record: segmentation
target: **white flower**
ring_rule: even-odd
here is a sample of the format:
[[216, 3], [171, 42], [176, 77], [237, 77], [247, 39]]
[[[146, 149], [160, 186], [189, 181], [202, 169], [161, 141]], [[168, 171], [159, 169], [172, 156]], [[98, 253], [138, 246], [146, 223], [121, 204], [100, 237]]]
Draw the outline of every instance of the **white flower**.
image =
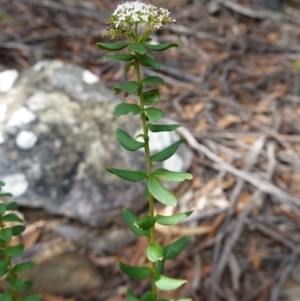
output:
[[159, 28], [163, 25], [167, 23], [172, 23], [176, 22], [174, 18], [169, 17], [170, 13], [167, 9], [162, 8], [158, 8], [150, 4], [146, 4], [138, 0], [137, 1], [127, 2], [118, 5], [116, 9], [112, 15], [110, 21], [109, 19], [111, 25], [114, 25], [114, 28], [126, 27], [131, 26], [134, 24], [139, 24], [143, 23], [152, 28]]

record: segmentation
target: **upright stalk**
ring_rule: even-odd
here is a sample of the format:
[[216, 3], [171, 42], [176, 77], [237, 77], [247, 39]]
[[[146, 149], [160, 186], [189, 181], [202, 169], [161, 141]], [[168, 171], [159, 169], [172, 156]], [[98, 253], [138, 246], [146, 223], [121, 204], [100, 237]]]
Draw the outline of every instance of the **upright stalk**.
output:
[[[146, 117], [145, 113], [141, 113], [141, 119], [143, 131], [144, 136], [146, 137], [144, 146], [146, 159], [147, 169], [147, 174], [148, 178], [151, 175], [152, 171], [152, 166], [150, 150], [149, 145], [149, 141], [148, 130], [146, 121]], [[157, 289], [154, 281], [154, 277], [156, 269], [156, 262], [152, 262], [152, 267], [151, 265], [152, 271], [152, 290], [155, 295], [156, 301], [157, 297]], [[154, 200], [153, 196], [149, 191], [149, 216], [154, 218]], [[137, 79], [137, 83], [141, 83], [141, 77], [140, 64], [138, 60], [136, 58], [135, 63], [135, 67]], [[155, 243], [155, 225], [153, 225], [150, 230], [150, 243], [153, 244]], [[140, 105], [141, 111], [145, 109], [143, 94], [144, 93], [140, 93], [139, 98]]]
[[[149, 213], [139, 218], [130, 208], [123, 208], [123, 216], [128, 227], [137, 237], [148, 237], [149, 241], [146, 251], [147, 258], [151, 262], [151, 266], [133, 266], [119, 261], [120, 270], [135, 281], [146, 279], [151, 280], [151, 290], [145, 292], [141, 298], [137, 297], [129, 288], [127, 292], [128, 301], [172, 301], [168, 299], [161, 299], [157, 291], [167, 291], [174, 290], [186, 283], [186, 279], [176, 279], [166, 276], [164, 269], [166, 260], [172, 260], [176, 258], [189, 242], [189, 237], [182, 237], [170, 244], [165, 246], [156, 241], [155, 232], [155, 224], [170, 226], [178, 223], [192, 213], [192, 211], [174, 214], [170, 216], [154, 215], [154, 202], [157, 201], [167, 206], [176, 207], [177, 203], [176, 197], [164, 186], [163, 182], [179, 182], [192, 179], [192, 175], [188, 173], [168, 170], [164, 168], [153, 169], [152, 162], [162, 162], [174, 155], [183, 139], [180, 139], [174, 143], [154, 154], [150, 154], [149, 139], [149, 131], [154, 133], [175, 131], [181, 125], [177, 124], [156, 123], [164, 117], [164, 112], [154, 106], [160, 99], [159, 89], [154, 87], [166, 83], [160, 76], [147, 76], [142, 79], [141, 66], [156, 69], [160, 68], [159, 62], [149, 55], [149, 51], [163, 51], [173, 47], [178, 47], [178, 43], [152, 44], [150, 36], [152, 31], [168, 23], [174, 23], [176, 19], [170, 18], [168, 9], [158, 8], [149, 4], [145, 4], [138, 0], [119, 5], [108, 21], [108, 28], [104, 35], [116, 40], [121, 34], [127, 38], [127, 42], [113, 43], [96, 43], [100, 49], [114, 52], [123, 51], [116, 54], [103, 56], [105, 60], [118, 60], [127, 62], [125, 69], [127, 73], [131, 68], [135, 68], [136, 80], [113, 87], [117, 94], [125, 90], [124, 97], [137, 93], [139, 100], [139, 104], [127, 103], [119, 103], [114, 110], [114, 115], [118, 117], [129, 114], [140, 115], [142, 126], [142, 132], [143, 142], [120, 128], [116, 130], [116, 138], [124, 149], [133, 152], [143, 148], [145, 153], [147, 170], [125, 170], [112, 167], [106, 168], [108, 171], [125, 180], [132, 182], [144, 181], [146, 185], [145, 189], [149, 203]], [[183, 298], [176, 301], [186, 301], [191, 299]], [[125, 49], [129, 50], [124, 53]]]

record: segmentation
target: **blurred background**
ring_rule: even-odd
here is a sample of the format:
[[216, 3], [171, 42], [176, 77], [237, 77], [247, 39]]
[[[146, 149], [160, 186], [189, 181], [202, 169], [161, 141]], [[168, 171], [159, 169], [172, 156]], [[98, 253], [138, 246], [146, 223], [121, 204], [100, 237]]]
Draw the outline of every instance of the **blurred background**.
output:
[[[169, 9], [178, 23], [165, 26], [153, 34], [153, 40], [161, 43], [177, 42], [181, 47], [151, 54], [161, 63], [161, 70], [147, 70], [145, 75], [159, 75], [165, 79], [166, 85], [160, 88], [162, 102], [157, 105], [163, 109], [168, 117], [182, 123], [184, 130], [178, 133], [184, 137], [191, 157], [185, 167], [193, 174], [194, 180], [174, 189], [180, 204], [178, 210], [194, 209], [195, 213], [185, 223], [169, 231], [158, 229], [158, 240], [166, 244], [183, 235], [191, 235], [191, 243], [178, 260], [167, 265], [169, 276], [188, 279], [188, 284], [174, 294], [166, 294], [165, 298], [192, 297], [194, 301], [252, 301], [300, 300], [299, 256], [300, 228], [300, 0], [154, 0], [145, 2]], [[11, 115], [22, 100], [21, 94], [27, 95], [26, 85], [36, 85], [38, 91], [47, 91], [65, 82], [69, 98], [51, 102], [56, 111], [67, 102], [69, 106], [59, 114], [67, 119], [76, 111], [79, 125], [91, 118], [82, 106], [74, 108], [72, 101], [103, 93], [102, 87], [94, 86], [83, 92], [75, 89], [77, 79], [72, 79], [69, 75], [89, 71], [86, 81], [93, 85], [98, 79], [109, 89], [132, 78], [133, 74], [124, 72], [122, 63], [103, 60], [104, 52], [96, 48], [96, 42], [110, 42], [102, 36], [106, 28], [106, 20], [120, 2], [111, 0], [0, 0], [0, 88], [9, 76], [8, 70], [14, 70], [13, 76], [20, 75], [14, 86], [2, 89], [0, 93], [0, 143], [0, 176], [23, 170], [30, 170], [33, 180], [38, 171], [31, 169], [33, 153], [16, 150], [13, 129], [5, 133], [5, 113], [7, 109]], [[36, 282], [36, 291], [43, 293], [46, 301], [75, 300], [124, 300], [127, 285], [139, 295], [148, 289], [148, 282], [131, 282], [119, 272], [115, 262], [121, 260], [137, 266], [147, 262], [144, 252], [147, 241], [133, 238], [124, 226], [120, 212], [103, 205], [106, 216], [105, 222], [99, 222], [92, 214], [96, 201], [92, 192], [78, 205], [68, 205], [59, 211], [51, 210], [51, 205], [41, 205], [39, 200], [52, 194], [45, 187], [55, 182], [55, 176], [44, 177], [35, 188], [44, 187], [37, 196], [32, 196], [35, 202], [28, 205], [20, 198], [20, 211], [29, 227], [22, 238], [27, 250], [27, 256], [39, 264], [28, 276]], [[72, 183], [89, 172], [81, 160], [89, 152], [83, 147], [85, 140], [76, 144], [72, 139], [66, 151], [65, 158], [76, 148], [79, 157], [69, 156], [68, 171], [63, 176], [64, 186], [52, 197], [60, 207], [60, 191], [74, 203], [82, 192], [72, 190]], [[68, 66], [54, 84], [47, 75], [47, 64], [53, 69]], [[53, 146], [59, 159], [61, 142], [56, 135], [49, 135], [50, 144], [43, 144], [44, 150]], [[93, 187], [100, 185], [103, 191], [107, 183], [101, 184], [101, 174], [89, 175]], [[145, 212], [145, 203], [128, 202], [140, 213]], [[106, 129], [104, 122], [93, 126], [93, 131]], [[157, 207], [159, 214], [171, 214], [171, 210]], [[127, 199], [132, 197], [131, 190], [125, 186]], [[96, 110], [96, 102], [87, 108], [88, 112]], [[105, 109], [97, 113], [100, 120], [105, 114]], [[39, 74], [47, 79], [39, 83]], [[57, 113], [49, 114], [47, 123]], [[21, 85], [23, 90], [12, 90]], [[48, 131], [39, 126], [43, 134]], [[108, 191], [110, 198], [115, 191]], [[62, 138], [71, 135], [67, 131]], [[16, 155], [20, 157], [17, 167]]]

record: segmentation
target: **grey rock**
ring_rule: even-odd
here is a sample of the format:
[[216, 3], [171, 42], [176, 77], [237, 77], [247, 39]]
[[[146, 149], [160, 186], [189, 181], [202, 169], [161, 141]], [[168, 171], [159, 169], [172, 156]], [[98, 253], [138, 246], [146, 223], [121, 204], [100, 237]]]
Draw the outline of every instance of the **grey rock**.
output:
[[[120, 127], [132, 135], [140, 129], [140, 120], [129, 115], [118, 118], [113, 117], [113, 109], [121, 100], [105, 87], [95, 74], [74, 65], [69, 65], [56, 61], [42, 61], [25, 71], [19, 76], [10, 90], [4, 93], [0, 93], [1, 104], [0, 109], [0, 180], [14, 174], [22, 174], [28, 187], [16, 190], [13, 186], [5, 186], [17, 197], [16, 201], [20, 204], [33, 207], [41, 207], [52, 213], [65, 215], [79, 220], [90, 225], [102, 225], [111, 219], [111, 214], [125, 206], [133, 208], [142, 205], [134, 202], [142, 195], [144, 184], [126, 182], [105, 171], [105, 167], [114, 167], [123, 169], [144, 170], [145, 166], [144, 156], [142, 152], [131, 153], [123, 149], [117, 142], [115, 135], [116, 129]], [[173, 158], [176, 162], [171, 163], [171, 169], [186, 170], [191, 162], [191, 151], [183, 145], [181, 151]], [[166, 144], [162, 144], [156, 150], [157, 152], [180, 138], [172, 133], [160, 139]], [[153, 140], [154, 144], [158, 146], [160, 142]]]

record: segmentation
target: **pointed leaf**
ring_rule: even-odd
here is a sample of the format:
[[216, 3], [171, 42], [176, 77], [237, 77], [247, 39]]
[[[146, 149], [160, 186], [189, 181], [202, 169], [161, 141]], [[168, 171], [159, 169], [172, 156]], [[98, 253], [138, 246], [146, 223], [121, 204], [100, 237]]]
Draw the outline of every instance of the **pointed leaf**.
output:
[[155, 216], [156, 222], [162, 225], [168, 226], [170, 225], [174, 225], [178, 223], [184, 219], [189, 216], [193, 213], [193, 211], [189, 211], [184, 213], [175, 214], [171, 216], [165, 216], [159, 215]]
[[2, 239], [7, 242], [10, 242], [12, 237], [12, 229], [10, 228], [3, 228], [5, 229], [1, 229], [0, 232], [0, 239]]
[[124, 273], [131, 278], [135, 280], [141, 280], [149, 277], [150, 275], [151, 277], [152, 272], [151, 268], [147, 267], [137, 267], [125, 264], [121, 262], [119, 262], [119, 266], [123, 273]]
[[24, 271], [32, 268], [35, 267], [35, 263], [32, 261], [29, 261], [25, 262], [18, 264], [14, 266], [13, 271], [16, 273], [22, 272]]
[[153, 132], [158, 132], [173, 131], [178, 128], [182, 126], [179, 124], [167, 125], [163, 124], [159, 125], [155, 124], [147, 124], [148, 129]]
[[134, 93], [138, 88], [138, 83], [135, 81], [130, 81], [122, 85], [115, 86], [114, 89], [114, 90], [116, 94], [120, 93], [120, 91], [125, 90], [127, 91], [127, 95], [130, 95]]
[[145, 78], [142, 81], [143, 84], [152, 85], [164, 85], [165, 83], [163, 79], [161, 77], [157, 76], [149, 76]]
[[116, 55], [106, 55], [103, 57], [105, 61], [112, 60], [129, 61], [133, 60], [134, 58], [135, 60], [135, 55], [129, 54], [118, 54]]
[[143, 96], [145, 105], [149, 106], [160, 101], [160, 94], [158, 90], [156, 89], [152, 89], [154, 90], [150, 90], [143, 93]]
[[144, 54], [148, 51], [147, 50], [143, 44], [139, 43], [137, 44], [130, 44], [129, 46], [129, 50], [132, 51], [136, 52], [140, 54]]
[[154, 69], [159, 69], [160, 67], [160, 63], [153, 58], [145, 54], [138, 56], [138, 58], [139, 62], [143, 65], [147, 67], [152, 67]]
[[156, 269], [156, 275], [163, 275], [164, 273], [164, 269], [165, 259], [158, 261]]
[[130, 151], [135, 151], [143, 147], [144, 145], [144, 143], [136, 141], [130, 137], [128, 133], [127, 133], [121, 129], [117, 129], [116, 133], [117, 139], [122, 146], [126, 149]]
[[150, 291], [146, 292], [140, 300], [141, 301], [156, 301], [156, 297], [154, 293]]
[[177, 205], [177, 201], [174, 195], [162, 185], [156, 177], [152, 174], [149, 178], [147, 184], [147, 186], [150, 192], [153, 196], [156, 199], [163, 204], [166, 204], [164, 205], [174, 207]]
[[8, 256], [13, 257], [20, 257], [24, 256], [25, 252], [24, 254], [24, 246], [23, 244], [19, 244], [15, 246], [13, 246], [8, 248], [6, 252]]
[[145, 109], [146, 114], [150, 122], [155, 122], [163, 117], [164, 117], [164, 113], [160, 110], [156, 108], [155, 108], [150, 107]]
[[129, 71], [131, 67], [135, 67], [135, 62], [131, 62], [127, 64], [126, 64], [125, 68], [125, 72], [129, 72]]
[[126, 208], [124, 208], [123, 211], [123, 216], [125, 221], [127, 225], [133, 233], [134, 234], [139, 237], [147, 236], [148, 238], [150, 235], [150, 231], [148, 230], [145, 231], [141, 229], [136, 227], [135, 224], [139, 219], [130, 209]]
[[133, 295], [133, 292], [129, 289], [127, 289], [127, 291], [126, 295], [129, 301], [140, 301], [139, 298], [138, 299], [134, 293]]
[[147, 248], [147, 258], [152, 262], [156, 262], [160, 260], [164, 259], [165, 255], [164, 254], [164, 250], [162, 246], [160, 244], [156, 243], [154, 244], [149, 244]]
[[189, 180], [193, 179], [193, 177], [190, 173], [180, 172], [170, 171], [166, 169], [161, 168], [156, 170], [153, 173], [155, 176], [161, 180], [165, 181], [174, 182], [181, 182], [185, 180]]
[[155, 218], [148, 215], [144, 216], [134, 223], [134, 226], [143, 230], [148, 230], [152, 228], [155, 223]]
[[13, 197], [13, 194], [9, 193], [1, 193], [0, 196], [0, 198], [4, 198]]
[[170, 260], [171, 259], [175, 259], [189, 243], [189, 237], [184, 236], [173, 243], [168, 245], [164, 247], [166, 259]]
[[8, 214], [4, 216], [3, 217], [3, 221], [6, 222], [22, 222], [24, 221], [15, 214], [11, 213], [9, 214]]
[[10, 263], [10, 260], [8, 259], [4, 259], [0, 261], [0, 277], [1, 277], [7, 273]]
[[6, 209], [9, 210], [13, 210], [17, 209], [18, 205], [16, 202], [11, 202], [7, 204], [6, 205]]
[[0, 214], [4, 214], [6, 210], [6, 204], [2, 203], [0, 203]]
[[136, 171], [124, 170], [112, 168], [106, 168], [106, 170], [112, 173], [125, 180], [132, 182], [136, 182], [141, 181], [147, 178], [147, 174], [144, 172], [140, 171]]
[[114, 115], [117, 117], [131, 113], [134, 115], [140, 114], [141, 110], [140, 106], [136, 105], [137, 104], [121, 103], [116, 106], [114, 110]]
[[17, 236], [21, 234], [21, 233], [25, 231], [25, 226], [21, 225], [15, 225], [17, 226], [12, 226], [12, 232], [13, 236]]
[[176, 43], [168, 43], [166, 44], [158, 44], [154, 45], [150, 44], [145, 45], [146, 47], [147, 48], [154, 51], [163, 51], [172, 47], [178, 47], [180, 46]]
[[177, 150], [179, 146], [184, 140], [185, 139], [181, 139], [176, 142], [163, 150], [157, 153], [150, 157], [153, 162], [161, 162], [166, 160], [170, 158]]
[[158, 289], [165, 291], [169, 291], [174, 290], [178, 288], [187, 282], [186, 280], [182, 279], [176, 279], [170, 278], [162, 275], [155, 279], [155, 284]]
[[125, 48], [130, 44], [127, 43], [96, 43], [97, 47], [100, 49], [110, 51], [117, 51], [121, 50]]
[[1, 301], [11, 301], [15, 300], [12, 292], [7, 292], [9, 291], [5, 292], [2, 294], [1, 293], [0, 300]]

